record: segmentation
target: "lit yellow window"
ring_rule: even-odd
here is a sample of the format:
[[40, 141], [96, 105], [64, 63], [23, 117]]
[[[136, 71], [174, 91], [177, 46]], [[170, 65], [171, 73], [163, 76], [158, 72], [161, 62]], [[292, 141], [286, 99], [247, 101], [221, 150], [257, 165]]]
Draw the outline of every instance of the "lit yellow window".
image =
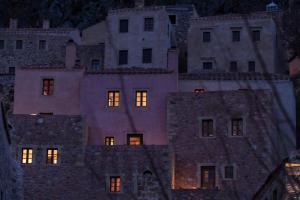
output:
[[142, 145], [143, 143], [143, 135], [141, 134], [128, 134], [127, 137], [127, 144], [130, 145]]
[[33, 151], [32, 148], [23, 148], [22, 151], [22, 164], [31, 164], [32, 162], [33, 155]]
[[120, 104], [120, 92], [118, 91], [108, 91], [108, 106], [111, 107], [118, 107]]
[[121, 190], [121, 180], [120, 176], [112, 176], [114, 177], [110, 177], [110, 192], [120, 192]]
[[105, 145], [114, 145], [115, 142], [114, 137], [105, 137]]
[[139, 107], [146, 107], [147, 105], [147, 100], [148, 98], [147, 91], [136, 91], [136, 106]]
[[50, 148], [48, 149], [47, 150], [47, 164], [57, 164], [58, 162], [58, 149], [56, 148]]

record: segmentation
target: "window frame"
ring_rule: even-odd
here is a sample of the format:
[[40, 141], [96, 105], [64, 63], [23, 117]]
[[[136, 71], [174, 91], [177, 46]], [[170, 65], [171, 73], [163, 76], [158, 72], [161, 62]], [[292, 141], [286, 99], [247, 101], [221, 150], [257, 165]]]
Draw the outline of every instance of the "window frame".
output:
[[240, 42], [241, 40], [241, 30], [235, 29], [233, 30], [232, 31], [232, 42]]
[[[256, 72], [256, 62], [254, 61], [248, 61], [248, 72], [252, 73], [255, 72]], [[251, 65], [252, 64], [254, 65]]]
[[[216, 127], [215, 123], [215, 119], [210, 117], [200, 117], [199, 119], [198, 117], [199, 124], [199, 128], [200, 138], [215, 138], [216, 136], [216, 130], [215, 132]], [[208, 122], [206, 121], [212, 122], [212, 135], [204, 135], [204, 122]]]
[[252, 31], [252, 40], [255, 42], [260, 42], [261, 40], [261, 30], [257, 29], [253, 30]]
[[[124, 177], [124, 175], [114, 174], [109, 174], [111, 175], [106, 175], [106, 179], [107, 191], [108, 192], [112, 194], [118, 194], [123, 193], [123, 181], [122, 181]], [[110, 189], [112, 189], [111, 185], [112, 181], [111, 183], [112, 178], [118, 178], [120, 179], [120, 183], [119, 190], [117, 191], [113, 191]]]
[[[198, 180], [199, 184], [199, 188], [204, 189], [213, 189], [218, 187], [218, 181], [217, 166], [214, 164], [206, 164], [204, 165], [199, 165], [198, 167], [199, 171], [198, 175], [199, 181]], [[203, 177], [202, 174], [203, 176], [202, 172], [202, 168], [210, 168], [208, 167], [213, 167], [214, 169], [214, 187], [203, 187], [204, 183], [203, 179], [201, 178]]]
[[[227, 165], [223, 165], [223, 180], [229, 181], [236, 180], [236, 164], [225, 164]], [[226, 167], [232, 167], [232, 178], [230, 178], [226, 177]]]
[[[38, 50], [44, 51], [42, 50], [47, 50], [47, 41], [44, 39], [40, 39], [38, 43]], [[44, 48], [41, 48], [41, 44], [42, 40], [44, 43], [45, 41]]]
[[[15, 42], [15, 50], [23, 50], [24, 46], [24, 41], [21, 39], [17, 39]], [[22, 42], [19, 44], [21, 44], [21, 48], [18, 47], [18, 42]]]
[[[137, 146], [144, 145], [144, 143], [143, 134], [141, 133], [127, 133], [127, 143], [125, 143], [129, 146]], [[130, 138], [133, 137], [138, 137], [139, 139], [139, 144], [131, 144], [130, 142]]]
[[[119, 19], [119, 33], [128, 33], [129, 31], [129, 19], [124, 19], [126, 18], [122, 19]], [[124, 22], [127, 21], [126, 31], [125, 29], [123, 30], [124, 27], [122, 27], [122, 22]]]
[[[55, 147], [48, 147], [46, 150], [46, 165], [49, 165], [54, 166], [59, 164], [59, 156], [60, 158], [59, 153], [60, 155], [59, 151], [59, 148]], [[51, 151], [50, 158], [51, 158], [49, 162], [49, 151]], [[56, 159], [55, 160], [55, 156], [54, 152], [57, 151], [56, 155]]]
[[[22, 147], [21, 150], [21, 164], [24, 165], [29, 165], [33, 164], [33, 157], [34, 159], [33, 152], [33, 148], [31, 147]], [[26, 155], [24, 159], [24, 150], [26, 151]], [[30, 156], [30, 149], [31, 151], [31, 158], [30, 158], [29, 154]], [[28, 161], [31, 159], [31, 162]], [[25, 158], [25, 163], [24, 161]]]
[[[135, 91], [135, 107], [140, 108], [146, 108], [150, 105], [148, 105], [148, 101], [149, 97], [148, 90], [140, 89], [136, 90]], [[146, 101], [143, 101], [144, 95], [142, 94], [146, 94], [145, 99], [146, 97]], [[138, 93], [141, 93], [140, 97], [138, 97]], [[137, 104], [140, 103], [140, 105]]]
[[[90, 70], [94, 72], [96, 72], [100, 70], [101, 68], [101, 60], [96, 58], [94, 58], [90, 60]], [[98, 61], [98, 67], [95, 68], [94, 66], [94, 62], [97, 61]]]
[[[153, 52], [152, 48], [143, 48], [142, 57], [142, 63], [145, 64], [151, 64], [153, 60]], [[150, 53], [149, 55], [145, 53]], [[148, 51], [150, 52], [147, 52]]]
[[[110, 90], [107, 90], [107, 101], [106, 101], [107, 103], [106, 104], [108, 108], [117, 108], [121, 106], [121, 94], [120, 90], [114, 89]], [[110, 100], [110, 94], [111, 92], [113, 96], [111, 97], [113, 98], [111, 102]], [[116, 101], [116, 94], [118, 94], [118, 101]], [[112, 105], [109, 104], [112, 103]]]
[[106, 136], [104, 140], [104, 144], [107, 146], [111, 146], [115, 145], [115, 137], [111, 136]]
[[[154, 17], [144, 17], [144, 32], [154, 32]], [[152, 23], [148, 23], [151, 22], [152, 19]], [[146, 21], [149, 20], [150, 20], [150, 21]]]
[[[244, 137], [246, 134], [246, 124], [245, 119], [247, 118], [243, 117], [232, 117], [230, 120], [229, 133], [229, 137]], [[235, 120], [242, 120], [242, 134], [240, 135], [233, 135], [233, 121], [237, 121]]]
[[[44, 77], [46, 78], [42, 78], [42, 96], [46, 96], [45, 97], [49, 96], [53, 96], [54, 94], [54, 88], [55, 84], [54, 83], [55, 79], [50, 77]], [[46, 90], [45, 90], [45, 81], [49, 81], [48, 86], [47, 85], [48, 89]], [[47, 91], [48, 91], [48, 93], [44, 93]], [[51, 86], [51, 82], [52, 80], [52, 84]]]
[[[121, 65], [128, 65], [128, 61], [129, 51], [124, 49], [125, 50], [119, 50], [118, 55], [118, 63], [119, 67]], [[121, 59], [121, 55], [124, 53], [126, 53], [126, 60], [125, 58], [123, 59]], [[125, 54], [123, 55], [124, 57], [125, 55]]]
[[203, 31], [202, 34], [202, 41], [203, 43], [207, 43], [211, 42], [211, 32], [209, 31]]
[[[230, 61], [230, 72], [238, 72], [238, 65], [237, 61]], [[233, 67], [235, 67], [235, 70], [233, 70]], [[235, 65], [236, 66], [233, 65], [234, 63]]]
[[[213, 62], [211, 61], [205, 61], [203, 62], [202, 63], [202, 70], [205, 71], [212, 71], [214, 69], [213, 66]], [[211, 68], [209, 69], [205, 69], [205, 65], [207, 65], [210, 64], [211, 66]]]

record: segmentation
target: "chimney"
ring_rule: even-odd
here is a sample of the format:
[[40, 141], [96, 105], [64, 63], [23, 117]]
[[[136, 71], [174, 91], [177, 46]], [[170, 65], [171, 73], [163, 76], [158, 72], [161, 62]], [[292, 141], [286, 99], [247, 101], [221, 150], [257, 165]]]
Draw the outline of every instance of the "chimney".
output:
[[50, 27], [50, 21], [46, 19], [43, 20], [42, 28], [45, 29], [49, 29]]
[[66, 46], [66, 52], [65, 61], [65, 65], [67, 69], [71, 69], [75, 66], [76, 60], [76, 45], [73, 40], [69, 40]]
[[9, 28], [12, 29], [17, 29], [18, 25], [18, 20], [14, 18], [12, 18], [10, 19]]
[[145, 1], [143, 0], [137, 0], [133, 1], [135, 2], [135, 7], [139, 8], [143, 8], [145, 5]]

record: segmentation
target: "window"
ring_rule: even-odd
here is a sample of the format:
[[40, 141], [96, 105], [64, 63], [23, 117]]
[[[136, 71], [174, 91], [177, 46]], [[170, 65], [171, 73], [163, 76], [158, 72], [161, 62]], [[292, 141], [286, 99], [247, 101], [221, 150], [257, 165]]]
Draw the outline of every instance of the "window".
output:
[[253, 32], [252, 30], [252, 35], [254, 43], [255, 42], [260, 41], [260, 30], [254, 30]]
[[100, 60], [98, 59], [93, 59], [91, 62], [91, 69], [92, 71], [96, 71], [100, 70]]
[[127, 33], [128, 31], [128, 20], [126, 19], [121, 19], [119, 22], [119, 32], [122, 33]]
[[152, 61], [152, 49], [150, 48], [146, 49], [143, 49], [143, 63], [151, 63]]
[[10, 74], [14, 75], [15, 73], [15, 67], [9, 67], [9, 74]]
[[213, 66], [212, 62], [203, 62], [203, 70], [212, 70]]
[[56, 148], [48, 148], [47, 151], [47, 164], [58, 164], [58, 149]]
[[143, 143], [143, 134], [127, 134], [127, 144], [130, 145], [142, 145]]
[[272, 200], [277, 200], [278, 198], [278, 194], [276, 189], [275, 189], [272, 194]]
[[225, 166], [224, 169], [224, 178], [227, 179], [234, 179], [234, 167], [232, 166]]
[[0, 49], [4, 49], [5, 47], [5, 41], [4, 40], [0, 40]]
[[16, 49], [23, 49], [23, 41], [21, 40], [17, 40], [16, 43]]
[[111, 176], [110, 179], [110, 192], [120, 192], [121, 190], [121, 180], [120, 176]]
[[143, 91], [145, 90], [141, 91], [136, 91], [136, 107], [146, 107], [147, 105], [147, 100], [148, 96], [147, 95], [147, 91]]
[[193, 92], [198, 93], [203, 93], [207, 90], [203, 88], [197, 88], [193, 90], [195, 91]]
[[39, 40], [39, 50], [45, 50], [46, 48], [46, 40]]
[[114, 137], [105, 137], [105, 145], [114, 145], [115, 142]]
[[124, 65], [128, 64], [128, 50], [120, 50], [119, 53], [119, 65]]
[[172, 25], [176, 25], [177, 23], [177, 18], [176, 20], [177, 16], [175, 15], [169, 15], [169, 18], [170, 22]]
[[31, 164], [33, 160], [33, 152], [32, 148], [22, 148], [22, 164]]
[[49, 96], [53, 94], [54, 84], [54, 79], [43, 79], [43, 89], [42, 94], [45, 96]]
[[210, 189], [215, 188], [216, 184], [215, 177], [216, 179], [215, 170], [215, 166], [201, 166], [201, 188], [206, 189]]
[[205, 137], [210, 137], [214, 136], [214, 131], [213, 120], [211, 119], [205, 119], [203, 120], [202, 121], [202, 136]]
[[255, 61], [249, 61], [248, 64], [248, 71], [251, 72], [255, 72]]
[[232, 40], [233, 42], [237, 42], [240, 41], [240, 31], [234, 30], [236, 31], [232, 31]]
[[235, 61], [231, 61], [230, 64], [230, 72], [237, 72], [238, 71], [237, 66], [237, 62]]
[[203, 32], [203, 42], [210, 42], [211, 41], [211, 37], [210, 32]]
[[232, 119], [232, 126], [231, 128], [232, 136], [242, 136], [243, 134], [243, 119], [239, 118], [235, 119]]
[[120, 92], [118, 91], [108, 91], [108, 107], [118, 107], [120, 104]]
[[152, 18], [145, 18], [144, 21], [144, 31], [148, 32], [152, 32], [154, 29], [154, 19]]
[[80, 59], [76, 59], [75, 62], [76, 67], [77, 66], [81, 64], [81, 60]]

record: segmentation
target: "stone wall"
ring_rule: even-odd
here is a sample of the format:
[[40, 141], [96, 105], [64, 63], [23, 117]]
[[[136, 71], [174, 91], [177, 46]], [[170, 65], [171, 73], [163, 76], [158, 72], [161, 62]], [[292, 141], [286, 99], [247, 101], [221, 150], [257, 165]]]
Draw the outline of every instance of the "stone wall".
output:
[[[282, 158], [279, 155], [277, 151], [279, 144], [278, 135], [275, 128], [272, 124], [272, 117], [268, 117], [273, 114], [272, 99], [271, 91], [261, 90], [251, 91], [227, 91], [217, 92], [191, 93], [172, 93], [169, 97], [167, 109], [167, 128], [168, 134], [174, 153], [175, 160], [174, 173], [175, 180], [174, 189], [195, 189], [200, 188], [200, 166], [215, 166], [216, 172], [216, 188], [222, 192], [222, 199], [249, 199], [265, 181], [271, 171], [275, 168]], [[214, 127], [214, 136], [209, 138], [201, 136], [200, 130], [201, 119], [213, 119]], [[230, 131], [232, 118], [243, 118], [243, 136], [232, 136]], [[234, 178], [229, 180], [224, 178], [224, 166], [229, 165], [234, 166]]]

